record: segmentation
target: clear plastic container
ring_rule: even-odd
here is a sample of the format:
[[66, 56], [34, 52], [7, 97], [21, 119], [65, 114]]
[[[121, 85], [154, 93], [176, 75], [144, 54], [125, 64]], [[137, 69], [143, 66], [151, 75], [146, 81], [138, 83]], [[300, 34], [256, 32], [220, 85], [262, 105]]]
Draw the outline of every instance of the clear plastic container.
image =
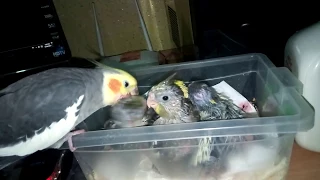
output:
[[[182, 179], [187, 180], [210, 179], [243, 179], [247, 180], [254, 179], [260, 180], [267, 179], [285, 179], [290, 159], [295, 133], [308, 130], [313, 127], [314, 119], [314, 110], [301, 95], [302, 85], [286, 68], [276, 68], [267, 57], [261, 54], [247, 54], [242, 55], [169, 65], [146, 67], [132, 70], [139, 82], [140, 94], [148, 91], [151, 86], [164, 79], [173, 72], [178, 72], [178, 77], [186, 82], [204, 80], [210, 84], [215, 85], [223, 80], [249, 100], [255, 98], [260, 118], [255, 118], [224, 120], [168, 125], [93, 131], [78, 135], [73, 138], [73, 145], [78, 148], [75, 155], [87, 179], [129, 180], [139, 179]], [[204, 138], [211, 139], [212, 153], [219, 154], [210, 156], [208, 163], [194, 164], [197, 153], [202, 146], [198, 143]], [[172, 157], [172, 151], [187, 154], [181, 158]], [[239, 138], [248, 138], [252, 140], [238, 141]], [[155, 144], [161, 144], [160, 148], [155, 148]], [[94, 123], [93, 118], [90, 122]]]

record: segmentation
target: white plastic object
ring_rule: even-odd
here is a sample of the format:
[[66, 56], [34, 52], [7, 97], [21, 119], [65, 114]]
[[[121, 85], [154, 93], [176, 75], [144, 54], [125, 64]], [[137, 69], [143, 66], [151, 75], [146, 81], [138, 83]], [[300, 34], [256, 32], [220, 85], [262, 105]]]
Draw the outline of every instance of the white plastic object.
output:
[[310, 104], [314, 107], [315, 113], [315, 118], [314, 127], [310, 130], [306, 132], [301, 132], [297, 133], [295, 139], [298, 144], [302, 147], [311, 151], [320, 152], [320, 112], [320, 66], [319, 68], [320, 61], [320, 21], [310, 26], [295, 33], [288, 41], [285, 48], [285, 64], [292, 72], [303, 84], [303, 95]]

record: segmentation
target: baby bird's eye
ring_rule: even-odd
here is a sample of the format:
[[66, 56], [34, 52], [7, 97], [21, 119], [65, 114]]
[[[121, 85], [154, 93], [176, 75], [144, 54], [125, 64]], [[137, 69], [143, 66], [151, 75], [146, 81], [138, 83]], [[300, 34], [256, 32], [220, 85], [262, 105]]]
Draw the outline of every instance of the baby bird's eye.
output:
[[161, 98], [165, 101], [166, 101], [170, 98], [168, 96], [164, 96]]
[[129, 83], [126, 81], [125, 80], [124, 85], [126, 88], [129, 86]]

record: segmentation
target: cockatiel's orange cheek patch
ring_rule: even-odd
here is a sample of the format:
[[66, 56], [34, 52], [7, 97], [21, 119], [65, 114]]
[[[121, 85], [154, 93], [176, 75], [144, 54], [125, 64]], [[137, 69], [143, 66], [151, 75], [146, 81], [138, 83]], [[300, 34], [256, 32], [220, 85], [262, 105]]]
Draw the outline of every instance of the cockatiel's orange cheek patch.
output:
[[121, 82], [119, 80], [115, 79], [112, 79], [110, 80], [108, 85], [111, 90], [115, 93], [118, 93], [120, 90], [121, 86]]

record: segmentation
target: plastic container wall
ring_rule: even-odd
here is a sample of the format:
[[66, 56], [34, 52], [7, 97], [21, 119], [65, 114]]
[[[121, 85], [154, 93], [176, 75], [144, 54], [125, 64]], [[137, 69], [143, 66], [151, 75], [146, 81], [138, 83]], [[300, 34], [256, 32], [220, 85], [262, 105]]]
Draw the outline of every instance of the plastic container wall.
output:
[[[305, 131], [312, 128], [314, 119], [314, 110], [301, 96], [302, 84], [285, 68], [276, 68], [263, 54], [248, 54], [246, 55], [236, 56], [170, 65], [166, 65], [135, 69], [134, 71], [139, 83], [140, 93], [144, 93], [153, 85], [164, 79], [173, 72], [178, 72], [178, 78], [186, 82], [195, 81], [206, 81], [211, 85], [215, 85], [223, 80], [249, 100], [255, 98], [260, 117], [255, 118], [224, 120], [168, 125], [118, 129], [89, 132], [73, 137], [74, 146], [78, 148], [75, 155], [88, 179], [128, 180], [137, 179], [151, 179], [146, 176], [160, 176], [169, 179], [215, 179], [231, 178], [222, 176], [233, 176], [237, 175], [238, 179], [272, 179], [284, 179], [290, 159], [293, 140], [296, 132]], [[195, 155], [201, 147], [199, 140], [204, 138], [215, 139], [211, 143], [220, 155], [217, 163], [193, 166]], [[249, 141], [242, 142], [232, 141], [240, 137], [253, 137], [257, 137]], [[174, 157], [172, 151], [187, 154], [181, 158]], [[150, 148], [155, 144], [161, 144], [161, 148]], [[216, 141], [221, 139], [226, 141]]]
[[[221, 177], [225, 173], [220, 173], [218, 167], [211, 167], [213, 165], [193, 166], [189, 163], [193, 156], [187, 156], [181, 160], [175, 161], [169, 158], [159, 158], [158, 151], [188, 148], [192, 151], [197, 151], [198, 146], [182, 146], [176, 147], [172, 146], [164, 149], [141, 149], [135, 148], [131, 150], [103, 150], [93, 149], [75, 153], [75, 155], [87, 179], [92, 180], [108, 179], [113, 180], [151, 180], [165, 178], [162, 180], [173, 179], [197, 180], [210, 179], [227, 179], [231, 178], [236, 179], [235, 176], [241, 176], [240, 180], [255, 180], [272, 179], [276, 180], [285, 179], [286, 174], [289, 166], [294, 136], [295, 135], [287, 135], [277, 138], [270, 138], [262, 140], [242, 143], [217, 144], [218, 148], [225, 149], [229, 148], [231, 151], [219, 160], [227, 163], [217, 164], [222, 165], [230, 171], [225, 177]], [[255, 154], [255, 148], [264, 147], [260, 154]], [[243, 162], [238, 162], [237, 157], [241, 154]], [[271, 158], [269, 157], [275, 155]]]

